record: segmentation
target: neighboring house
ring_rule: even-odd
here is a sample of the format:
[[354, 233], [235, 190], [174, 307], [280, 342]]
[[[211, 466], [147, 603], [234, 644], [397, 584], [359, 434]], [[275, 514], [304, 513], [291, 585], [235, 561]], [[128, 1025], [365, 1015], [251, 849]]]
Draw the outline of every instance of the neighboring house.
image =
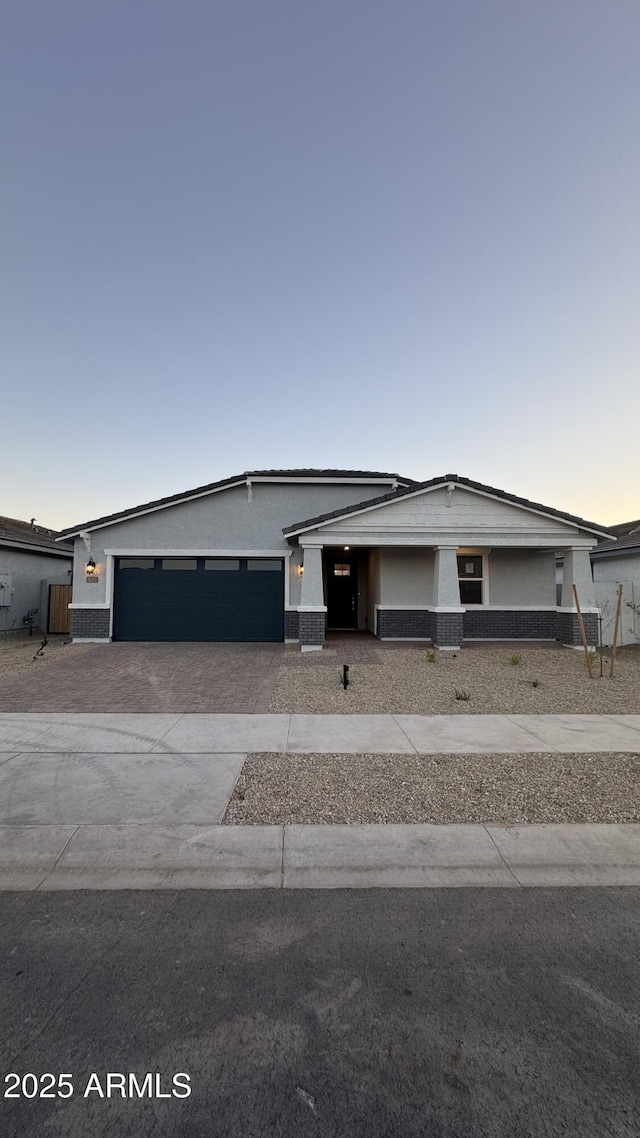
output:
[[640, 519], [632, 521], [609, 527], [616, 540], [603, 541], [592, 551], [591, 556], [596, 601], [602, 612], [603, 620], [603, 644], [608, 645], [612, 644], [617, 600], [618, 585], [622, 584], [622, 603], [618, 634], [618, 644], [640, 643]]
[[[71, 582], [73, 549], [70, 543], [56, 541], [57, 531], [15, 519], [0, 517], [0, 633], [33, 627], [49, 631], [49, 606], [52, 586], [64, 586], [67, 590]], [[66, 628], [60, 627], [50, 631], [68, 631], [68, 595], [54, 596], [56, 605], [60, 602]]]
[[[133, 640], [290, 641], [307, 650], [322, 648], [326, 629], [367, 629], [379, 638], [431, 640], [437, 648], [454, 649], [464, 640], [558, 640], [574, 647], [580, 640], [572, 587], [576, 582], [591, 644], [597, 641], [597, 625], [589, 556], [599, 539], [612, 537], [607, 528], [450, 473], [421, 483], [396, 475], [363, 470], [257, 470], [69, 528], [60, 535], [75, 542], [71, 630], [74, 640]], [[555, 556], [564, 553], [563, 604], [555, 604]]]

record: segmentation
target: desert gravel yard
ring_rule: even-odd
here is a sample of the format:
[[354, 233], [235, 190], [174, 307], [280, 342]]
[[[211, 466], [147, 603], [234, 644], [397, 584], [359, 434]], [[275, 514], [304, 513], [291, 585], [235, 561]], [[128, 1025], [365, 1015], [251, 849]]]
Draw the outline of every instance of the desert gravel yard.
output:
[[233, 825], [290, 824], [320, 824], [493, 823], [505, 825], [548, 823], [640, 823], [640, 754], [626, 753], [443, 754], [439, 755], [249, 753], [222, 822]]
[[17, 631], [0, 635], [0, 680], [20, 675], [30, 670], [35, 671], [60, 660], [72, 653], [76, 655], [87, 650], [92, 645], [71, 645], [69, 637], [62, 635], [48, 635], [47, 644], [42, 648], [44, 636], [43, 632], [36, 632], [30, 637], [27, 631]]
[[[431, 651], [427, 648], [391, 648], [387, 645], [368, 649], [366, 660], [346, 643], [319, 653], [302, 654], [296, 646], [288, 646], [270, 700], [269, 711], [302, 714], [489, 714], [493, 713], [514, 714], [631, 714], [640, 713], [640, 650], [634, 647], [618, 650], [614, 677], [609, 679], [609, 655], [604, 656], [604, 678], [599, 677], [599, 657], [593, 665], [594, 679], [589, 678], [583, 653], [555, 646], [496, 645], [467, 647], [456, 653]], [[342, 664], [350, 664], [350, 687], [345, 691], [341, 685]]]

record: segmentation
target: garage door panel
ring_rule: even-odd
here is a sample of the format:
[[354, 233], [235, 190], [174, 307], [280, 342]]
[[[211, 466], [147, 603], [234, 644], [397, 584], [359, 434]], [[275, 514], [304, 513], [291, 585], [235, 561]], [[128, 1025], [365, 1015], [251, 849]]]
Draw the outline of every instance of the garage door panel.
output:
[[169, 563], [154, 558], [154, 567], [141, 569], [116, 566], [114, 609], [114, 638], [122, 640], [187, 641], [282, 641], [284, 637], [284, 567], [281, 561], [276, 572], [273, 563], [255, 562], [249, 570], [247, 559], [230, 560], [230, 569], [220, 565], [221, 559], [197, 559], [196, 568], [180, 569], [180, 559], [172, 558]]

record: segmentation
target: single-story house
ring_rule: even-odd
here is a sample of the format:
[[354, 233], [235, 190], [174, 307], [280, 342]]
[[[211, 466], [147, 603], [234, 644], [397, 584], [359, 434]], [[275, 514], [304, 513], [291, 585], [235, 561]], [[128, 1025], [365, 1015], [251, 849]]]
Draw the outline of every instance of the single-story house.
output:
[[[0, 516], [0, 633], [27, 628], [38, 628], [44, 631], [68, 631], [69, 616], [67, 608], [70, 599], [73, 558], [73, 547], [70, 542], [57, 542], [58, 531], [35, 525], [35, 519], [29, 522]], [[50, 627], [49, 615], [57, 619], [56, 627]]]
[[618, 585], [622, 584], [622, 602], [618, 633], [618, 643], [625, 644], [640, 643], [640, 519], [609, 527], [616, 539], [600, 543], [591, 553], [591, 557], [595, 596], [603, 617], [603, 644], [612, 644]]
[[[392, 473], [329, 469], [256, 470], [62, 530], [61, 539], [74, 541], [74, 582], [70, 624], [74, 641], [138, 640], [285, 641], [299, 643], [303, 651], [322, 648], [326, 629], [362, 629], [380, 638], [425, 640], [444, 650], [458, 648], [464, 640], [550, 640], [573, 646], [581, 643], [572, 586], [576, 584], [590, 642], [597, 642], [590, 553], [600, 540], [613, 536], [605, 527], [451, 473], [421, 483]], [[564, 581], [560, 606], [555, 596], [555, 557], [564, 553]]]

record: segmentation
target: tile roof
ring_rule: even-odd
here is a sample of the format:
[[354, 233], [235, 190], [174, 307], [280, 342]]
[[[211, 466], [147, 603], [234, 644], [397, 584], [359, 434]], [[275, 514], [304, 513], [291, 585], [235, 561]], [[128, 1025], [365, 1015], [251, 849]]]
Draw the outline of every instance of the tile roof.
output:
[[416, 485], [415, 480], [405, 478], [396, 473], [345, 469], [320, 468], [293, 468], [291, 469], [277, 469], [257, 470], [245, 472], [245, 477], [262, 477], [267, 476], [282, 477], [353, 478], [395, 480], [406, 485]]
[[42, 549], [51, 550], [54, 554], [71, 553], [72, 546], [55, 542], [59, 532], [46, 527], [32, 525], [26, 521], [0, 516], [0, 544], [22, 545]]
[[246, 471], [239, 475], [224, 479], [169, 496], [141, 504], [64, 529], [59, 536], [70, 536], [84, 530], [118, 521], [143, 512], [179, 503], [184, 500], [235, 485], [240, 484], [253, 477], [347, 478], [380, 479], [397, 479], [402, 485], [417, 485], [413, 481], [394, 474], [376, 472], [332, 469], [296, 468]]
[[617, 540], [601, 542], [592, 552], [592, 556], [615, 553], [620, 550], [640, 549], [640, 519], [629, 522], [621, 523], [614, 526], [608, 527], [610, 531], [617, 535]]
[[559, 510], [525, 499], [456, 474], [445, 474], [420, 483], [416, 483], [405, 489], [400, 489], [357, 504], [348, 508], [338, 509], [303, 521], [283, 529], [284, 535], [290, 535], [299, 531], [336, 518], [346, 517], [367, 508], [398, 500], [417, 491], [453, 482], [458, 485], [483, 492], [511, 503], [542, 512], [546, 514], [572, 523], [600, 534], [608, 534], [612, 532], [611, 527], [605, 527]]

